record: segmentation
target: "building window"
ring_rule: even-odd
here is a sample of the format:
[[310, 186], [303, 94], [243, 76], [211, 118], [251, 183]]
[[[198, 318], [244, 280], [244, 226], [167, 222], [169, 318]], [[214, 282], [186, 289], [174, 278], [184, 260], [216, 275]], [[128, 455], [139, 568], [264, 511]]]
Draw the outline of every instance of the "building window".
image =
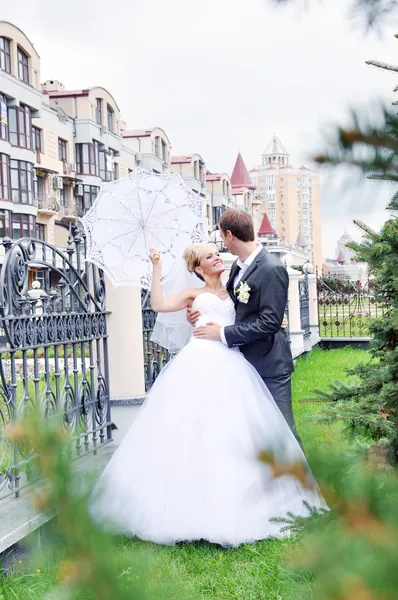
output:
[[11, 185], [12, 197], [12, 201], [16, 203], [26, 204], [33, 205], [33, 164], [23, 161], [10, 160]]
[[114, 126], [115, 128], [114, 119], [114, 112], [111, 106], [108, 103], [107, 108], [107, 125], [108, 129], [110, 132], [114, 132]]
[[33, 149], [34, 151], [42, 153], [42, 130], [34, 126], [32, 128], [32, 141]]
[[34, 237], [36, 233], [36, 226], [35, 219], [32, 215], [13, 213], [12, 216], [12, 238], [14, 240], [26, 237]]
[[17, 52], [18, 60], [18, 76], [20, 80], [28, 84], [29, 84], [29, 59], [26, 53], [18, 46], [18, 54]]
[[86, 211], [90, 209], [94, 202], [98, 194], [100, 188], [96, 186], [83, 185], [84, 196], [79, 200], [82, 201], [82, 207], [84, 211]]
[[67, 162], [67, 141], [64, 140], [60, 138], [58, 138], [58, 150], [59, 160], [65, 163]]
[[76, 144], [77, 164], [77, 173], [89, 175], [100, 176], [99, 169], [99, 143], [95, 141], [90, 144]]
[[45, 198], [45, 178], [41, 176], [37, 176], [35, 172], [34, 171], [33, 178], [33, 183], [34, 199], [43, 201]]
[[167, 163], [168, 161], [167, 145], [163, 139], [161, 141], [162, 154], [162, 158], [163, 162]]
[[60, 200], [61, 206], [66, 207], [69, 205], [69, 186], [64, 184], [62, 189], [60, 191]]
[[0, 94], [0, 139], [8, 141], [8, 118], [7, 105], [6, 98]]
[[213, 207], [213, 222], [214, 224], [218, 224], [219, 220], [220, 220], [223, 213], [224, 212], [222, 207]]
[[32, 148], [32, 125], [30, 109], [27, 107], [9, 107], [8, 113], [9, 119], [9, 134], [10, 142], [12, 145], [31, 150]]
[[100, 172], [100, 176], [103, 181], [112, 181], [118, 179], [118, 165], [114, 162], [113, 158], [114, 154], [112, 150], [109, 150], [109, 154], [103, 152], [99, 152]]
[[199, 175], [198, 164], [199, 164], [196, 160], [194, 163], [194, 178], [197, 180], [199, 180]]
[[36, 238], [43, 241], [46, 241], [46, 226], [43, 224], [36, 223]]
[[11, 224], [10, 218], [11, 212], [6, 210], [0, 210], [0, 238], [9, 237], [11, 233], [10, 226], [10, 222]]
[[8, 201], [11, 199], [10, 187], [9, 162], [9, 157], [4, 154], [0, 154], [0, 199]]
[[158, 158], [160, 158], [160, 137], [156, 136], [154, 140], [154, 146], [155, 156]]
[[10, 40], [4, 37], [0, 37], [0, 69], [6, 72], [11, 74], [11, 59], [10, 44]]
[[100, 125], [103, 125], [103, 101], [101, 98], [97, 98], [96, 101], [96, 123]]

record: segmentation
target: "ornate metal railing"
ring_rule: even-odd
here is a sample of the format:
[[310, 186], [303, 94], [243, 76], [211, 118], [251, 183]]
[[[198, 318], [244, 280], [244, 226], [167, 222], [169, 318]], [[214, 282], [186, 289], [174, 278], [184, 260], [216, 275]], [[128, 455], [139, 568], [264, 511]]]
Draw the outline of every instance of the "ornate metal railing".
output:
[[299, 289], [300, 309], [301, 327], [304, 332], [304, 339], [308, 339], [311, 335], [310, 326], [309, 298], [308, 274], [304, 274], [302, 279], [299, 280]]
[[326, 281], [318, 277], [318, 307], [320, 336], [336, 338], [340, 337], [351, 338], [370, 337], [369, 325], [373, 319], [382, 317], [389, 309], [388, 298], [380, 292], [371, 280], [365, 282], [357, 281], [330, 280]]
[[[0, 327], [4, 329], [7, 345], [0, 348], [0, 495], [18, 494], [19, 490], [27, 481], [26, 470], [30, 457], [26, 449], [10, 446], [4, 433], [8, 423], [24, 415], [33, 407], [38, 408], [45, 419], [61, 415], [62, 425], [72, 438], [76, 457], [94, 451], [111, 441], [105, 282], [103, 274], [98, 268], [85, 262], [85, 239], [76, 228], [70, 231], [67, 250], [63, 253], [52, 246], [39, 240], [23, 239], [16, 242], [4, 238], [5, 256], [0, 279]], [[32, 279], [32, 271], [41, 273], [41, 288], [38, 283], [29, 289], [29, 283]]]
[[35, 199], [38, 205], [39, 210], [51, 212], [58, 213], [60, 209], [60, 204], [58, 199], [54, 196], [43, 194], [39, 195]]
[[145, 387], [146, 391], [149, 391], [160, 372], [172, 357], [168, 351], [157, 344], [149, 341], [156, 321], [157, 314], [153, 312], [150, 306], [150, 291], [142, 289], [141, 294], [142, 316], [143, 339], [144, 355], [144, 365]]

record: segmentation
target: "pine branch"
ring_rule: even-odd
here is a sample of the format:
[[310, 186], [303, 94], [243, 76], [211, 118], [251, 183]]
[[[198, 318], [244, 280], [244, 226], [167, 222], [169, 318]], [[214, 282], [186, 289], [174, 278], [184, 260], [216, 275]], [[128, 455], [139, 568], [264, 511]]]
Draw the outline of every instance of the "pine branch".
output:
[[290, 511], [287, 513], [286, 517], [279, 517], [271, 518], [270, 522], [282, 525], [281, 531], [284, 532], [296, 535], [309, 532], [318, 528], [323, 527], [336, 518], [335, 514], [331, 511], [324, 509], [319, 509], [310, 505], [306, 500], [303, 503], [307, 509], [309, 515], [305, 516], [298, 516]]
[[398, 175], [394, 175], [389, 173], [386, 173], [382, 174], [372, 174], [367, 177], [370, 180], [374, 180], [392, 182], [398, 182]]
[[[398, 150], [398, 142], [396, 138], [386, 133], [386, 129], [383, 127], [382, 131], [372, 130], [365, 131], [355, 130], [350, 130], [340, 129], [339, 136], [339, 140], [344, 148], [351, 148], [355, 144], [363, 144], [375, 148], [392, 150], [395, 154]], [[389, 120], [392, 121], [395, 128], [398, 126], [398, 119], [395, 118], [395, 115], [386, 115], [386, 125]]]
[[398, 192], [396, 192], [390, 202], [387, 207], [390, 210], [398, 210]]
[[380, 241], [382, 240], [379, 233], [378, 233], [369, 226], [367, 225], [363, 222], [357, 219], [354, 219], [353, 222], [356, 227], [367, 234], [370, 237], [375, 240]]
[[379, 62], [379, 61], [370, 60], [365, 62], [367, 63], [365, 64], [390, 71], [397, 72], [398, 74], [398, 66], [391, 65], [384, 63]]
[[[384, 22], [390, 19], [393, 12], [397, 9], [398, 5], [397, 0], [350, 0], [349, 9], [347, 16], [350, 19], [361, 19], [365, 25], [366, 31], [372, 30], [378, 28]], [[294, 0], [269, 0], [275, 5], [284, 5], [293, 4]], [[303, 1], [302, 3], [306, 9], [309, 3]]]
[[321, 403], [329, 402], [350, 401], [359, 396], [358, 384], [348, 385], [338, 380], [330, 385], [330, 390], [325, 392], [325, 391], [318, 389], [311, 390], [314, 396], [300, 400], [300, 402], [308, 403], [312, 402]]

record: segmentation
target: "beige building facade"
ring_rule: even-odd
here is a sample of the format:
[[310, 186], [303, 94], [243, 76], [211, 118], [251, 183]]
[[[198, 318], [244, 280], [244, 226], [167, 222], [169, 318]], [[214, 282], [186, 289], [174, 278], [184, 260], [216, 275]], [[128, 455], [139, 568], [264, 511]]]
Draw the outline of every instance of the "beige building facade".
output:
[[249, 172], [251, 180], [257, 191], [257, 198], [260, 203], [262, 211], [267, 213], [271, 224], [281, 242], [295, 246], [308, 254], [311, 260], [318, 269], [322, 268], [321, 210], [320, 187], [320, 178], [318, 173], [303, 166], [295, 169], [290, 163], [290, 156], [278, 138], [274, 136], [262, 156], [261, 164]]
[[[171, 143], [165, 131], [159, 127], [131, 130], [123, 120], [117, 101], [109, 91], [101, 87], [95, 87], [70, 91], [59, 81], [51, 79], [41, 84], [39, 55], [26, 35], [16, 25], [0, 20], [0, 238], [37, 237], [58, 247], [66, 247], [70, 223], [82, 216], [92, 206], [102, 183], [120, 178], [140, 167], [155, 173], [179, 172], [190, 189], [202, 196], [209, 232], [213, 223], [212, 195], [207, 189], [205, 160], [198, 154], [171, 158]], [[230, 198], [230, 182], [225, 196]]]
[[230, 177], [225, 173], [219, 173], [213, 174], [208, 172], [206, 175], [207, 209], [207, 217], [209, 224], [209, 230], [213, 231], [220, 219], [222, 214], [229, 208], [235, 206], [232, 193], [232, 185]]

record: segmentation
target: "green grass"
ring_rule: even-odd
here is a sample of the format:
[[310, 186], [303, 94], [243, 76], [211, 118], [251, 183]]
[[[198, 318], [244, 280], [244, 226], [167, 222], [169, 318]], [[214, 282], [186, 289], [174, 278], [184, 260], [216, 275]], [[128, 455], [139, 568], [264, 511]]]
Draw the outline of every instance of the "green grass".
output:
[[367, 337], [371, 335], [369, 329], [374, 319], [381, 318], [388, 311], [389, 307], [388, 303], [376, 302], [374, 303], [362, 298], [360, 302], [351, 301], [347, 303], [338, 303], [334, 302], [327, 304], [323, 303], [318, 305], [319, 328], [321, 337], [345, 337], [349, 338], [356, 337]]
[[[289, 598], [294, 581], [292, 574], [284, 567], [286, 554], [299, 545], [299, 540], [269, 540], [235, 549], [224, 549], [204, 543], [196, 543], [169, 548], [144, 543], [140, 541], [123, 539], [118, 542], [116, 553], [127, 559], [134, 553], [144, 557], [149, 550], [149, 565], [151, 576], [149, 595], [150, 600], [161, 600], [167, 598], [186, 600], [284, 600]], [[340, 425], [326, 426], [311, 421], [311, 417], [320, 409], [321, 405], [299, 402], [310, 396], [314, 388], [326, 389], [336, 378], [347, 381], [344, 371], [369, 358], [365, 351], [347, 349], [323, 351], [318, 349], [298, 360], [293, 379], [294, 407], [297, 424], [305, 446], [340, 447], [350, 442], [343, 439]], [[41, 600], [56, 581], [56, 570], [54, 566], [47, 567], [35, 561], [28, 567], [21, 565], [13, 577], [6, 581], [7, 600]], [[170, 580], [178, 582], [177, 592], [169, 597], [158, 591], [157, 584]], [[303, 580], [303, 584], [308, 586], [308, 598], [311, 599], [311, 582]], [[128, 573], [121, 576], [133, 577], [134, 573]], [[89, 596], [73, 596], [85, 600]]]
[[[54, 359], [55, 355], [55, 351], [54, 346], [48, 347], [48, 358]], [[1, 358], [4, 360], [10, 360], [11, 354], [3, 349], [1, 353]], [[33, 359], [35, 356], [35, 351], [31, 349], [26, 351], [26, 359]], [[64, 346], [58, 346], [58, 358], [64, 358], [65, 353], [64, 350]], [[39, 359], [45, 357], [45, 352], [44, 348], [40, 347], [37, 351], [37, 356]], [[68, 344], [67, 347], [67, 356], [72, 359], [73, 356], [73, 349], [72, 345]], [[77, 358], [82, 358], [82, 350], [81, 345], [76, 345], [76, 352]], [[19, 350], [14, 352], [15, 359], [23, 359], [23, 352]], [[85, 347], [84, 354], [86, 358], [90, 357], [89, 348]]]
[[321, 320], [319, 328], [321, 338], [328, 338], [330, 337], [337, 338], [341, 337], [346, 338], [352, 338], [371, 337], [370, 329], [373, 319], [369, 317], [354, 318], [348, 317], [329, 317], [326, 327], [323, 325]]
[[296, 365], [296, 370], [293, 376], [293, 392], [295, 420], [305, 448], [328, 447], [334, 448], [349, 445], [349, 440], [342, 436], [342, 426], [338, 423], [331, 425], [325, 425], [315, 422], [311, 418], [324, 406], [319, 403], [302, 401], [314, 396], [313, 389], [327, 390], [329, 385], [338, 379], [347, 383], [354, 381], [354, 377], [347, 376], [344, 371], [353, 368], [361, 362], [366, 362], [370, 360], [369, 354], [363, 350], [346, 347], [344, 349], [328, 350], [316, 349], [306, 356], [299, 358]]

